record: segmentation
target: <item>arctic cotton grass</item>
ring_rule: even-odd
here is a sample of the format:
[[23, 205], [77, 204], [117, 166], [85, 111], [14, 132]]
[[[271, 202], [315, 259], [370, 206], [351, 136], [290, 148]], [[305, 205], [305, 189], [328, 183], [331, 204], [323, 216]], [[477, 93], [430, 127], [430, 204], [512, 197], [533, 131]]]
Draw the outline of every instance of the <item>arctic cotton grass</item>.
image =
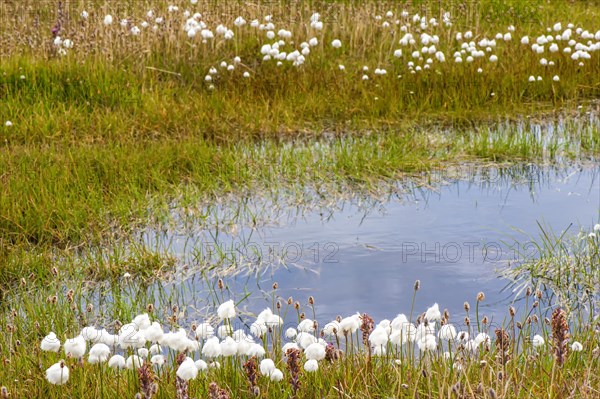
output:
[[45, 375], [47, 380], [52, 384], [56, 385], [60, 385], [64, 384], [68, 381], [69, 377], [69, 368], [65, 364], [62, 360], [54, 364], [46, 370]]

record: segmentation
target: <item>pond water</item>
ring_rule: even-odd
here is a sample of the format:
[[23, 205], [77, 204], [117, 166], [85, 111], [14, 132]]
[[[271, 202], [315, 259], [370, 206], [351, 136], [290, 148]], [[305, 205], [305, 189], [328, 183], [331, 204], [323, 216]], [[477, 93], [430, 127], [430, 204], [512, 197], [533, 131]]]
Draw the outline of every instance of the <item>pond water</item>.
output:
[[[272, 304], [272, 283], [278, 282], [277, 296], [284, 301], [290, 296], [304, 305], [310, 295], [314, 296], [316, 316], [321, 323], [359, 311], [369, 313], [376, 321], [410, 311], [415, 280], [420, 280], [421, 287], [416, 296], [415, 316], [435, 302], [450, 311], [454, 322], [462, 320], [464, 300], [474, 306], [477, 293], [483, 291], [487, 298], [481, 303], [480, 312], [499, 324], [506, 318], [508, 305], [515, 299], [515, 292], [507, 287], [508, 280], [499, 277], [499, 271], [519, 261], [522, 253], [535, 256], [535, 247], [529, 244], [544, 230], [559, 234], [566, 229], [574, 235], [582, 228], [589, 231], [600, 218], [600, 165], [560, 168], [523, 165], [505, 169], [462, 166], [460, 170], [447, 170], [430, 176], [431, 184], [424, 184], [422, 178], [398, 183], [386, 196], [358, 196], [330, 199], [322, 195], [318, 202], [302, 206], [262, 200], [247, 201], [234, 212], [235, 217], [225, 222], [229, 207], [221, 204], [213, 214], [218, 222], [211, 227], [150, 229], [144, 232], [143, 239], [151, 247], [169, 251], [187, 265], [184, 271], [164, 287], [168, 289], [185, 286], [187, 301], [198, 308], [214, 301], [214, 284], [220, 273], [240, 308], [255, 313]], [[219, 263], [210, 276], [198, 272], [201, 266]], [[313, 311], [305, 307], [309, 318]]]

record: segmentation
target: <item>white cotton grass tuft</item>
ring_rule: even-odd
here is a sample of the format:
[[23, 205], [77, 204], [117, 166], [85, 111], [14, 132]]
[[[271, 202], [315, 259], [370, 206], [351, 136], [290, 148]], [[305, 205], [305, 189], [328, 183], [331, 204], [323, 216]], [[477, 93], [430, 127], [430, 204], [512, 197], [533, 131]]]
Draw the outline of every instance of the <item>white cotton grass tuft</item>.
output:
[[234, 339], [232, 337], [228, 336], [220, 343], [221, 353], [222, 356], [226, 357], [233, 356], [237, 354], [237, 349], [238, 345]]
[[580, 342], [576, 341], [574, 342], [573, 342], [571, 346], [571, 350], [574, 352], [580, 352], [583, 350], [583, 346]]
[[7, 127], [9, 127], [13, 126], [13, 123], [9, 120], [8, 119], [5, 123], [6, 128]]
[[113, 17], [109, 14], [105, 16], [103, 22], [105, 26], [108, 26], [112, 24], [113, 22]]
[[95, 343], [90, 349], [88, 358], [88, 362], [92, 364], [106, 362], [108, 359], [110, 354], [110, 350], [109, 346], [103, 343]]
[[231, 299], [225, 302], [224, 302], [220, 305], [219, 306], [217, 310], [217, 316], [218, 314], [220, 320], [229, 319], [236, 317], [235, 316], [235, 305]]
[[336, 320], [333, 320], [325, 325], [323, 329], [323, 334], [328, 337], [333, 337], [337, 336], [340, 332], [341, 331], [340, 327], [340, 323]]
[[266, 359], [261, 360], [259, 367], [261, 374], [265, 376], [270, 376], [271, 374], [276, 368], [273, 360], [271, 359], [266, 358]]
[[204, 360], [200, 359], [195, 362], [195, 365], [199, 372], [200, 371], [205, 371], [208, 369], [208, 365]]
[[317, 342], [310, 345], [305, 349], [305, 354], [306, 358], [310, 360], [315, 359], [313, 360], [319, 361], [324, 359], [326, 354], [324, 346]]
[[49, 382], [54, 385], [61, 385], [67, 382], [69, 377], [69, 368], [65, 364], [62, 360], [54, 364], [47, 369], [45, 373], [45, 376], [48, 381]]
[[84, 338], [80, 335], [76, 337], [71, 339], [66, 340], [63, 346], [66, 357], [80, 358], [84, 356], [87, 348], [86, 342]]
[[341, 48], [342, 44], [340, 40], [338, 39], [334, 39], [331, 43], [331, 45], [332, 47], [337, 49]]
[[197, 377], [199, 371], [195, 364], [194, 359], [187, 357], [179, 366], [176, 372], [177, 377], [183, 380], [188, 381]]
[[298, 334], [297, 330], [291, 327], [285, 330], [285, 337], [288, 339], [294, 339]]
[[435, 351], [437, 348], [437, 341], [434, 335], [432, 334], [427, 334], [417, 341], [417, 346], [419, 347], [420, 351]]
[[195, 334], [196, 338], [202, 339], [205, 340], [214, 336], [214, 328], [208, 323], [201, 323], [196, 327]]
[[297, 328], [298, 332], [305, 332], [309, 333], [314, 331], [315, 329], [315, 324], [313, 320], [309, 319], [304, 319], [299, 323]]
[[164, 332], [161, 325], [157, 322], [156, 321], [151, 323], [148, 327], [144, 328], [142, 332], [146, 340], [155, 343], [159, 342], [163, 336]]
[[319, 368], [318, 363], [316, 360], [312, 359], [306, 361], [303, 367], [306, 372], [316, 372], [318, 369]]
[[150, 362], [151, 364], [156, 366], [158, 367], [162, 367], [164, 364], [166, 360], [164, 356], [161, 354], [156, 354], [151, 357]]
[[553, 76], [553, 81], [556, 82], [560, 81], [560, 79], [558, 75], [554, 75], [556, 76]]
[[543, 346], [544, 346], [545, 342], [544, 338], [540, 335], [537, 335], [537, 334], [533, 337], [532, 342], [532, 344], [534, 348], [539, 348]]
[[441, 319], [441, 314], [439, 309], [439, 305], [437, 303], [433, 303], [435, 304], [428, 308], [425, 314], [425, 318], [430, 322], [434, 322], [442, 320]]
[[54, 332], [50, 332], [49, 334], [44, 337], [39, 348], [43, 351], [56, 352], [56, 354], [59, 350], [61, 345], [60, 340], [59, 340]]
[[137, 355], [130, 355], [126, 360], [125, 364], [127, 369], [131, 370], [140, 368], [144, 363], [144, 359]]
[[220, 325], [217, 329], [217, 336], [223, 339], [228, 336], [231, 336], [233, 332], [231, 326], [227, 324], [222, 324], [224, 325]]
[[221, 355], [221, 348], [219, 340], [217, 337], [211, 337], [205, 342], [203, 347], [202, 348], [202, 353], [205, 357], [209, 358], [213, 358], [217, 357]]
[[451, 324], [444, 324], [440, 329], [438, 333], [438, 337], [440, 340], [447, 341], [453, 340], [457, 339], [457, 332], [455, 327]]
[[271, 372], [270, 376], [270, 380], [273, 382], [278, 382], [282, 381], [284, 376], [281, 370], [280, 370], [276, 368]]
[[137, 353], [141, 358], [145, 359], [147, 358], [149, 354], [149, 350], [146, 348], [139, 348], [138, 350], [137, 348]]
[[126, 366], [126, 362], [125, 358], [121, 355], [118, 355], [118, 354], [111, 357], [108, 362], [108, 366], [112, 368], [119, 369], [124, 369]]

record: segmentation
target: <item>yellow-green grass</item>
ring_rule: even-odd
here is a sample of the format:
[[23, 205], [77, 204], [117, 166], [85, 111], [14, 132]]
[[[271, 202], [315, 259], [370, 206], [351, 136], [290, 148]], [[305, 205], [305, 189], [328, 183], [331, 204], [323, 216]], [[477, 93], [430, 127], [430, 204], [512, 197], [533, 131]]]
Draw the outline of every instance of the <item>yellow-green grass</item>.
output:
[[[584, 126], [576, 122], [564, 142], [557, 139], [544, 148], [525, 122], [523, 134], [516, 125], [494, 133], [496, 122], [505, 118], [512, 121], [564, 109], [568, 118], [594, 109], [599, 92], [600, 61], [595, 51], [582, 67], [562, 51], [535, 55], [530, 46], [520, 44], [521, 35], [531, 35], [531, 41], [559, 21], [596, 32], [599, 8], [594, 2], [455, 2], [400, 4], [393, 2], [211, 2], [192, 6], [188, 1], [126, 2], [45, 2], [33, 1], [2, 2], [0, 81], [0, 183], [0, 269], [4, 281], [19, 279], [24, 266], [14, 255], [31, 249], [40, 253], [95, 243], [132, 230], [149, 216], [148, 203], [167, 203], [183, 187], [194, 187], [202, 202], [228, 192], [327, 182], [364, 186], [463, 160], [548, 162], [564, 157], [596, 157], [599, 137], [596, 121]], [[291, 30], [293, 44], [285, 44], [288, 52], [314, 36], [319, 42], [299, 67], [262, 61], [261, 44], [270, 43], [265, 32], [246, 25], [237, 29], [232, 22], [239, 14], [248, 21], [271, 14], [277, 29]], [[411, 73], [407, 67], [413, 49], [399, 45], [400, 26], [412, 22], [411, 30], [419, 40], [412, 14], [438, 18], [439, 26], [426, 29], [441, 38], [438, 48], [446, 54], [446, 63], [434, 62], [430, 70]], [[497, 40], [496, 49], [471, 63], [454, 64], [452, 53], [460, 48], [454, 34], [471, 30], [475, 41], [508, 32], [508, 25], [516, 26], [510, 41]], [[184, 9], [201, 12], [210, 29], [223, 22], [236, 33], [230, 42], [219, 36], [203, 44], [198, 36], [190, 40], [182, 29]], [[150, 27], [135, 37], [118, 24], [122, 17], [139, 26], [149, 9], [166, 20], [155, 35]], [[74, 46], [62, 57], [53, 43], [51, 29], [59, 21], [61, 38], [73, 40]], [[325, 26], [321, 32], [309, 27], [311, 13], [320, 12]], [[329, 141], [330, 151], [315, 155], [313, 140]], [[235, 55], [242, 58], [232, 73], [220, 67], [221, 60], [231, 64]], [[453, 25], [447, 28], [442, 21], [444, 12], [449, 10]], [[210, 83], [204, 80], [211, 66], [219, 70]], [[110, 12], [114, 18], [112, 26], [104, 26], [101, 20]], [[553, 67], [539, 65], [542, 55], [555, 63]], [[369, 66], [369, 80], [362, 81], [363, 65]], [[167, 4], [179, 5], [179, 12], [168, 13]], [[542, 76], [541, 82], [528, 83], [529, 75]], [[330, 44], [337, 37], [343, 46], [336, 50]], [[386, 68], [385, 76], [374, 75], [375, 68]], [[397, 47], [405, 52], [400, 59], [392, 55]], [[85, 21], [78, 15], [85, 9], [91, 15]], [[490, 53], [497, 54], [498, 62], [489, 62]], [[403, 8], [410, 12], [410, 17], [400, 17]], [[392, 27], [381, 27], [386, 18]], [[426, 60], [413, 60], [424, 67]], [[385, 17], [389, 9], [395, 17]]]

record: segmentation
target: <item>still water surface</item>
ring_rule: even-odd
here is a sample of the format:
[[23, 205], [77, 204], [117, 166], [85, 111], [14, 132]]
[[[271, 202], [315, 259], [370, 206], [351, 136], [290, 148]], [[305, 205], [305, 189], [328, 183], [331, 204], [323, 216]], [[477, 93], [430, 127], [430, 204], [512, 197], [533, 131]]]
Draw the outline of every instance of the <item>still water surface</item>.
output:
[[432, 179], [437, 183], [426, 184], [407, 181], [398, 184], [393, 194], [377, 199], [358, 196], [319, 202], [318, 206], [284, 206], [259, 199], [244, 202], [243, 210], [234, 212], [238, 216], [225, 223], [226, 206], [217, 209], [219, 227], [149, 230], [142, 236], [147, 245], [169, 251], [189, 266], [184, 283], [175, 280], [170, 287], [187, 286], [187, 300], [198, 308], [213, 300], [208, 284], [214, 286], [214, 279], [198, 273], [194, 265], [217, 262], [231, 268], [224, 278], [233, 298], [242, 301], [239, 306], [250, 312], [257, 312], [272, 304], [272, 283], [278, 282], [277, 295], [284, 301], [291, 296], [305, 305], [309, 296], [315, 296], [317, 318], [322, 322], [361, 311], [369, 313], [376, 321], [410, 311], [415, 279], [422, 282], [416, 298], [415, 315], [435, 302], [462, 320], [464, 300], [474, 305], [477, 292], [482, 291], [487, 295], [480, 312], [500, 323], [506, 316], [507, 307], [515, 297], [506, 280], [499, 277], [499, 271], [521, 260], [522, 254], [535, 255], [535, 247], [529, 243], [539, 238], [542, 229], [559, 234], [566, 229], [575, 236], [581, 229], [589, 232], [600, 219], [600, 166], [554, 168], [523, 165], [517, 169], [476, 169], [468, 171], [445, 171]]

